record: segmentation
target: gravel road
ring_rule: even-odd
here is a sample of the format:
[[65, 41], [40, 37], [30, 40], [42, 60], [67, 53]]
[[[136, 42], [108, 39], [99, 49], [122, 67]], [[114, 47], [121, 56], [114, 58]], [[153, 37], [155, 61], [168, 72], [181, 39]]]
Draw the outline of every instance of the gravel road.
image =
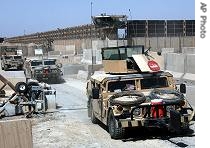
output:
[[[128, 131], [126, 138], [121, 140], [115, 140], [111, 139], [109, 134], [105, 126], [101, 124], [92, 124], [90, 120], [87, 116], [87, 110], [86, 105], [87, 99], [85, 93], [85, 81], [78, 80], [70, 77], [65, 78], [66, 82], [62, 84], [54, 84], [51, 86], [57, 90], [57, 104], [61, 107], [58, 112], [35, 116], [32, 120], [33, 126], [32, 125], [33, 133], [33, 140], [34, 148], [106, 148], [104, 147], [114, 148], [118, 147], [123, 148], [131, 147], [134, 148], [141, 147], [150, 148], [189, 147], [187, 148], [195, 147], [195, 137], [193, 132], [188, 135], [181, 136], [175, 135], [170, 134], [166, 132], [155, 130], [157, 131], [149, 131], [141, 129], [136, 129]], [[188, 100], [193, 103], [194, 101], [192, 93], [190, 92], [192, 98]], [[193, 130], [196, 128], [192, 124], [191, 129]], [[187, 90], [194, 91], [192, 86], [191, 88]]]

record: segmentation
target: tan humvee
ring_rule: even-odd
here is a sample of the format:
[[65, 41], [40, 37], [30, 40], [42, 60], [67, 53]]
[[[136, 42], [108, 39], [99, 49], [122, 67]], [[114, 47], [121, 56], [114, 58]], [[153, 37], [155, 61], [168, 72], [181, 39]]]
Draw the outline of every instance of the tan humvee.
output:
[[[174, 131], [179, 132], [189, 128], [189, 123], [192, 119], [194, 115], [194, 110], [189, 106], [183, 94], [186, 90], [184, 83], [180, 85], [180, 92], [176, 90], [177, 86], [175, 84], [173, 77], [170, 73], [161, 71], [159, 66], [153, 57], [149, 57], [148, 51], [144, 52], [144, 48], [139, 46], [132, 47], [126, 46], [121, 47], [105, 48], [102, 49], [102, 57], [105, 71], [100, 73], [96, 73], [87, 81], [88, 115], [93, 123], [97, 123], [100, 121], [106, 125], [112, 138], [116, 139], [124, 137], [126, 127], [148, 127], [167, 128]], [[124, 57], [122, 57], [121, 53], [125, 53]], [[116, 58], [105, 58], [108, 57], [114, 57]], [[115, 52], [114, 56], [112, 54]]]
[[[14, 46], [15, 47], [11, 46], [12, 47], [8, 46], [2, 46], [1, 48], [0, 46], [1, 62], [1, 66], [2, 70], [11, 70], [9, 69], [23, 70], [24, 61], [24, 57], [22, 55], [22, 50], [18, 50], [18, 48]], [[21, 54], [18, 52], [21, 51]]]
[[44, 59], [40, 59], [36, 58], [34, 59], [27, 59], [24, 64], [24, 71], [27, 79], [35, 79], [39, 81], [40, 82], [59, 82], [61, 80], [63, 73], [61, 69], [62, 65], [61, 63], [57, 63], [57, 60], [53, 58]]

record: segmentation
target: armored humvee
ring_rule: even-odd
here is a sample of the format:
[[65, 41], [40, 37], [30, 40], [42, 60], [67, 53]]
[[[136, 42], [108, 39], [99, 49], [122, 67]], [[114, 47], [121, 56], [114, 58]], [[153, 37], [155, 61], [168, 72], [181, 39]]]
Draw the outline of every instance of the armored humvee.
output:
[[23, 68], [24, 63], [24, 59], [22, 55], [23, 54], [18, 54], [19, 49], [18, 51], [17, 47], [10, 47], [4, 46], [6, 47], [1, 47], [1, 64], [2, 70], [6, 70], [4, 71], [11, 69], [22, 70]]
[[24, 67], [24, 71], [27, 79], [35, 79], [39, 81], [40, 82], [56, 82], [61, 80], [63, 73], [61, 69], [62, 65], [61, 63], [57, 63], [57, 60], [53, 58], [49, 59], [49, 58], [47, 59], [27, 59], [25, 62]]
[[186, 100], [184, 93], [186, 92], [186, 88], [185, 84], [181, 84], [178, 91], [174, 81], [173, 75], [167, 72], [161, 71], [160, 67], [153, 57], [149, 54], [149, 50], [145, 51], [143, 46], [124, 46], [120, 47], [116, 47], [102, 48], [102, 58], [104, 66], [104, 72], [98, 72], [91, 76], [87, 83], [86, 93], [88, 98], [87, 106], [88, 108], [88, 115], [91, 119], [92, 123], [96, 123], [101, 122], [108, 126], [108, 130], [112, 138], [116, 139], [123, 138], [125, 133], [125, 129], [129, 127], [144, 127], [148, 128], [152, 127], [159, 128], [163, 128], [180, 133], [188, 129], [190, 121], [193, 119], [194, 113], [193, 109]]

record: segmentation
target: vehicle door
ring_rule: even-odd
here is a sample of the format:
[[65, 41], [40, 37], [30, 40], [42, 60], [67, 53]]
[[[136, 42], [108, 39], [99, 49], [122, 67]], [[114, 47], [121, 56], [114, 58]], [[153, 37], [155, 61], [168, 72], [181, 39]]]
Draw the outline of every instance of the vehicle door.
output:
[[102, 102], [102, 100], [101, 89], [100, 84], [95, 83], [94, 86], [94, 87], [99, 89], [99, 98], [95, 99], [90, 99], [92, 100], [92, 104], [93, 110], [95, 114], [95, 116], [98, 116], [96, 117], [100, 119], [101, 117]]

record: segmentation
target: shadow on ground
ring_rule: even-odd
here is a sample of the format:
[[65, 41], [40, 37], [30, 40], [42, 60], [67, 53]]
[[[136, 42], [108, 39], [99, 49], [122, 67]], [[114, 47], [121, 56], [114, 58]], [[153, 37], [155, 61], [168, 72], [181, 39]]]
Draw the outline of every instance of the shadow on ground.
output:
[[[123, 140], [121, 141], [126, 142], [133, 141], [133, 142], [142, 140], [155, 139], [166, 140], [172, 143], [178, 147], [187, 147], [188, 145], [180, 141], [176, 140], [171, 140], [171, 138], [186, 137], [195, 137], [194, 130], [190, 129], [180, 134], [169, 132], [168, 130], [164, 129], [153, 128], [151, 129], [145, 128], [141, 127], [143, 128], [130, 128], [126, 129], [126, 134], [124, 138], [120, 140]], [[107, 131], [105, 132], [108, 132], [108, 128], [104, 125], [105, 124], [99, 123], [99, 126], [103, 129]]]

